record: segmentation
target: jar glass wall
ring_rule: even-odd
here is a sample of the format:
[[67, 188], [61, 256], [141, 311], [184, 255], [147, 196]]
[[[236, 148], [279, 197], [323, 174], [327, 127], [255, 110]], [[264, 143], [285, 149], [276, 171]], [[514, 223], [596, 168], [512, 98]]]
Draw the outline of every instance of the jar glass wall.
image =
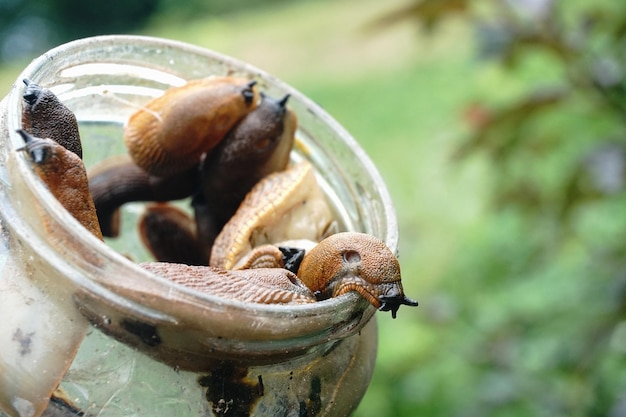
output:
[[[143, 271], [133, 261], [148, 261], [134, 227], [127, 227], [120, 238], [103, 243], [97, 240], [61, 207], [34, 173], [29, 161], [17, 149], [24, 144], [15, 131], [21, 127], [23, 77], [52, 90], [78, 117], [86, 168], [106, 158], [125, 153], [122, 137], [123, 124], [135, 110], [170, 87], [182, 85], [188, 80], [214, 75], [234, 75], [256, 80], [260, 90], [276, 98], [290, 93], [289, 106], [298, 114], [299, 124], [292, 160], [307, 159], [314, 165], [319, 183], [334, 211], [341, 230], [365, 232], [381, 238], [394, 253], [397, 248], [397, 227], [394, 209], [385, 186], [372, 162], [349, 134], [322, 109], [293, 88], [253, 66], [207, 50], [168, 40], [131, 36], [101, 36], [72, 42], [49, 51], [26, 68], [0, 106], [0, 224], [2, 233], [0, 291], [0, 315], [11, 319], [0, 323], [0, 407], [10, 416], [39, 415], [59, 383], [69, 402], [89, 415], [175, 415], [179, 416], [222, 415], [344, 415], [355, 409], [370, 381], [376, 354], [375, 309], [355, 293], [305, 306], [271, 306], [230, 301], [197, 292]], [[122, 223], [134, 226], [142, 205], [133, 203], [123, 207]], [[158, 345], [148, 340], [158, 334]], [[126, 328], [128, 337], [118, 336]], [[130, 332], [128, 322], [137, 325]]]

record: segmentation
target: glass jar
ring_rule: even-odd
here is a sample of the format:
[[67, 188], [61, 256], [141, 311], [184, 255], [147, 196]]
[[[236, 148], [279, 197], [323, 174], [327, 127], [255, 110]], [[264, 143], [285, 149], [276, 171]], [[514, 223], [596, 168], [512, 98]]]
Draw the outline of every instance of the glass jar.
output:
[[[134, 36], [101, 36], [74, 41], [56, 48], [36, 59], [24, 70], [0, 106], [0, 317], [0, 409], [10, 416], [38, 416], [54, 409], [62, 415], [135, 416], [198, 416], [251, 415], [258, 416], [349, 415], [359, 403], [369, 383], [376, 358], [377, 333], [373, 307], [354, 293], [305, 306], [272, 306], [231, 301], [200, 293], [148, 273], [128, 259], [147, 260], [132, 226], [119, 239], [100, 242], [63, 209], [38, 178], [24, 154], [15, 150], [24, 145], [16, 130], [20, 128], [25, 78], [52, 90], [78, 117], [86, 168], [105, 158], [124, 153], [122, 126], [133, 111], [171, 86], [183, 85], [187, 80], [213, 75], [235, 75], [257, 80], [259, 89], [277, 98], [290, 93], [289, 106], [298, 114], [299, 126], [292, 158], [310, 160], [342, 230], [361, 231], [382, 238], [394, 253], [397, 248], [397, 224], [391, 199], [375, 167], [353, 138], [319, 106], [286, 84], [255, 67], [211, 51], [168, 40]], [[136, 202], [123, 207], [123, 224], [134, 224], [138, 207]]]

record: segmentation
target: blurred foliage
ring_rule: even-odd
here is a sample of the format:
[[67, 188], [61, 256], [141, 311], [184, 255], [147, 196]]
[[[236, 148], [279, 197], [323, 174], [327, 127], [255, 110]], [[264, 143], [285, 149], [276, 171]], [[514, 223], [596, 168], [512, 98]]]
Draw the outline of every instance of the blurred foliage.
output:
[[399, 378], [413, 393], [413, 399], [401, 390], [388, 390], [395, 408], [388, 415], [495, 416], [626, 416], [626, 2], [611, 1], [505, 0], [421, 0], [380, 18], [375, 24], [385, 26], [412, 18], [427, 32], [435, 35], [445, 20], [461, 19], [474, 27], [477, 60], [485, 65], [495, 65], [509, 77], [512, 88], [481, 93], [467, 105], [463, 116], [470, 132], [450, 156], [457, 163], [484, 158], [490, 167], [490, 198], [486, 224], [460, 251], [443, 284], [442, 297], [429, 302], [454, 308], [459, 320], [430, 323], [441, 336], [441, 344], [426, 362], [419, 361]]
[[63, 0], [42, 0], [38, 1], [20, 0], [0, 0], [0, 62], [7, 62], [18, 58], [35, 56], [58, 44], [81, 37], [101, 34], [123, 32], [141, 26], [157, 8], [159, 0], [137, 0], [131, 1], [119, 0], [97, 1]]
[[0, 0], [0, 63], [6, 62], [23, 57], [30, 57], [38, 55], [59, 44], [79, 38], [97, 35], [129, 32], [137, 30], [152, 18], [165, 18], [173, 24], [207, 15], [219, 15], [280, 2], [286, 0], [190, 0], [186, 1], [166, 0], [118, 0], [96, 1], [70, 0]]
[[221, 15], [256, 9], [273, 4], [287, 3], [287, 0], [230, 0], [226, 1], [220, 0], [189, 0], [183, 3], [177, 0], [159, 0], [159, 13], [163, 16], [167, 16], [167, 19], [190, 19], [197, 18], [198, 15]]

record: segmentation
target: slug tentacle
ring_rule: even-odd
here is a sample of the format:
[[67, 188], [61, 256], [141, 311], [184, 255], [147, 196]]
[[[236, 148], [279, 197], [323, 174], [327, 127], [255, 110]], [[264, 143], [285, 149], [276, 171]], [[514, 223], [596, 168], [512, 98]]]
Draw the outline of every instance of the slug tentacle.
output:
[[418, 301], [411, 299], [407, 297], [403, 295], [389, 296], [380, 296], [379, 299], [382, 304], [379, 308], [380, 311], [391, 311], [392, 318], [396, 318], [397, 311], [401, 305], [413, 306], [417, 306], [419, 305]]
[[257, 82], [256, 80], [251, 80], [246, 84], [246, 88], [242, 90], [242, 94], [247, 105], [252, 105], [254, 101], [256, 98], [256, 96], [254, 92], [253, 87], [256, 86]]

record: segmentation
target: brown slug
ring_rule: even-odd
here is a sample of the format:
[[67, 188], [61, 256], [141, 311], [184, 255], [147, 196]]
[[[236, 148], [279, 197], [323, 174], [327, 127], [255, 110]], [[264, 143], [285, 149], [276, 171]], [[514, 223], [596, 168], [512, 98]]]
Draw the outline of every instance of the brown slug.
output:
[[399, 263], [394, 255], [384, 243], [372, 235], [362, 233], [344, 232], [329, 236], [313, 248], [303, 259], [298, 270], [298, 277], [315, 294], [318, 299], [325, 299], [338, 296], [351, 291], [356, 291], [373, 305], [383, 311], [390, 311], [394, 319], [400, 305], [417, 306], [419, 302], [405, 297], [402, 286]]
[[248, 265], [230, 272], [219, 268], [186, 265], [170, 263], [145, 263], [141, 265], [150, 271], [183, 285], [218, 296], [241, 301], [266, 304], [275, 303], [308, 303], [339, 296], [351, 291], [355, 291], [381, 311], [390, 311], [394, 319], [401, 305], [417, 306], [418, 302], [405, 296], [402, 287], [399, 262], [382, 240], [368, 234], [352, 232], [342, 232], [327, 237], [310, 250], [301, 262], [296, 275], [286, 269], [279, 267], [283, 260], [277, 259], [281, 252], [273, 245], [264, 245], [253, 250], [251, 257], [247, 257]]
[[216, 238], [211, 252], [210, 265], [226, 269], [233, 269], [254, 247], [295, 239], [303, 239], [317, 242], [330, 233], [335, 224], [332, 212], [317, 182], [312, 165], [307, 161], [303, 161], [291, 166], [287, 170], [271, 174], [255, 185], [245, 198], [238, 209]]
[[299, 281], [295, 274], [285, 269], [277, 268], [260, 268], [231, 271], [205, 266], [193, 266], [175, 263], [150, 262], [139, 265], [153, 273], [167, 278], [172, 281], [185, 286], [220, 297], [246, 302], [266, 304], [297, 304], [312, 303], [317, 301], [310, 290]]
[[257, 106], [258, 94], [254, 86], [256, 82], [241, 78], [227, 77], [211, 77], [190, 81], [181, 87], [172, 87], [131, 115], [125, 127], [124, 138], [129, 153], [137, 165], [152, 175], [167, 176], [189, 169], [199, 162], [204, 153], [216, 146], [233, 126]]
[[22, 125], [24, 129], [33, 136], [43, 138], [50, 138], [75, 154], [82, 159], [82, 148], [77, 121], [74, 113], [65, 106], [57, 97], [53, 92], [25, 78], [23, 81], [26, 87], [23, 97], [25, 103], [22, 114]]
[[[255, 184], [270, 173], [284, 170], [289, 161], [289, 157], [295, 138], [297, 119], [293, 111], [286, 107], [288, 96], [278, 100], [261, 93], [262, 100], [258, 107], [244, 117], [204, 159], [200, 164], [197, 190], [193, 196], [192, 203], [195, 219], [195, 233], [190, 234], [190, 220], [183, 217], [178, 209], [172, 208], [173, 212], [168, 214], [166, 205], [154, 205], [148, 207], [140, 222], [141, 236], [146, 246], [159, 261], [174, 261], [199, 265], [208, 265], [211, 248], [216, 236], [236, 211], [246, 195]], [[179, 251], [180, 246], [189, 248], [193, 245], [188, 239], [196, 240], [195, 245], [206, 254], [202, 263], [197, 262], [197, 250]], [[190, 182], [171, 182], [173, 187], [179, 189]], [[171, 233], [175, 233], [177, 221], [181, 232], [175, 234], [180, 240], [172, 238]], [[180, 258], [176, 259], [174, 254], [181, 254]], [[119, 186], [126, 188], [129, 184], [124, 184]]]
[[89, 170], [89, 189], [94, 201], [103, 236], [114, 237], [119, 235], [120, 222], [119, 215], [119, 208], [126, 203], [136, 201], [168, 201], [181, 199], [191, 196], [197, 186], [197, 171], [194, 167], [165, 178], [150, 174], [136, 165], [130, 157], [126, 155], [106, 160]]
[[27, 152], [33, 164], [36, 172], [56, 199], [64, 206], [66, 210], [94, 235], [102, 240], [102, 235], [99, 225], [94, 204], [89, 191], [86, 171], [81, 159], [73, 152], [68, 150], [50, 138], [40, 138], [34, 137], [23, 130], [17, 130], [18, 134], [24, 139], [25, 145], [17, 150]]

